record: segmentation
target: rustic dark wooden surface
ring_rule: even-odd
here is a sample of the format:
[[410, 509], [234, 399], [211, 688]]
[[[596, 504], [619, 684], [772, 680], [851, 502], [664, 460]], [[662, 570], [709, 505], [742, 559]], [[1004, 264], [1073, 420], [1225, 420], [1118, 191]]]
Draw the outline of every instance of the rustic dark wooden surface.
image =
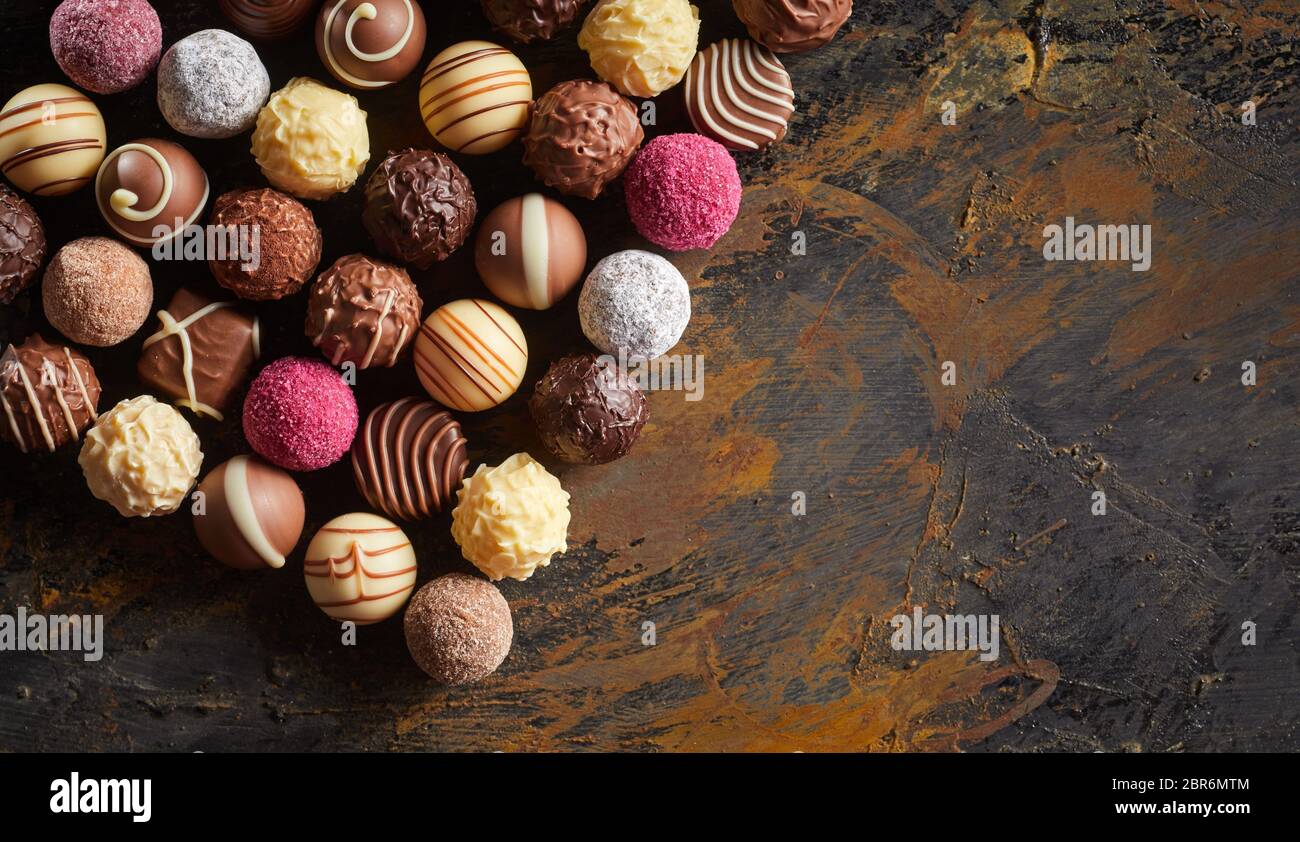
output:
[[[800, 108], [788, 139], [765, 155], [739, 158], [746, 189], [741, 218], [715, 250], [672, 257], [692, 284], [694, 315], [679, 350], [706, 356], [705, 399], [653, 394], [651, 423], [633, 455], [606, 468], [555, 467], [572, 496], [571, 551], [527, 582], [502, 584], [516, 616], [515, 648], [497, 675], [470, 689], [434, 689], [408, 659], [397, 620], [367, 629], [350, 649], [304, 594], [297, 555], [283, 572], [229, 572], [197, 552], [188, 515], [127, 521], [87, 494], [72, 448], [51, 456], [0, 455], [0, 607], [106, 614], [108, 653], [98, 665], [68, 653], [0, 654], [0, 750], [797, 750], [1154, 751], [1300, 749], [1300, 583], [1296, 365], [1300, 357], [1297, 38], [1300, 10], [1286, 0], [858, 2], [852, 20], [828, 48], [788, 59]], [[998, 612], [1004, 625], [1001, 659], [986, 665], [970, 653], [902, 654], [889, 649], [888, 617], [917, 603], [932, 611]], [[1042, 226], [1070, 215], [1091, 222], [1152, 224], [1155, 242], [1151, 271], [1041, 260]], [[0, 7], [4, 96], [35, 82], [64, 80], [48, 53], [45, 29], [53, 1]], [[465, 420], [474, 464], [538, 447], [521, 399]], [[414, 79], [389, 92], [365, 95], [375, 161], [391, 146], [429, 143], [416, 114]], [[532, 348], [528, 386], [555, 355], [582, 345], [572, 299], [552, 312], [520, 317]], [[112, 145], [145, 135], [173, 136], [153, 106], [153, 80], [129, 93], [101, 98]], [[485, 208], [536, 185], [514, 151], [462, 161]], [[310, 531], [362, 503], [343, 465], [303, 477]], [[312, 207], [326, 232], [324, 261], [367, 248], [356, 191]], [[219, 190], [260, 180], [243, 138], [225, 142], [186, 141]], [[615, 196], [575, 203], [596, 255], [640, 243]], [[573, 30], [552, 45], [519, 49], [538, 89], [586, 72]], [[56, 243], [103, 230], [88, 194], [37, 203]], [[411, 527], [423, 577], [464, 568], [443, 517]], [[138, 336], [120, 348], [88, 352], [104, 382], [103, 407], [134, 394]], [[312, 351], [301, 334], [302, 298], [262, 308], [270, 357]], [[480, 289], [464, 253], [418, 278], [427, 308]], [[263, 53], [275, 88], [299, 73], [326, 78], [307, 37]], [[166, 42], [223, 22], [209, 3], [160, 2]], [[420, 389], [409, 367], [361, 377], [361, 408]], [[473, 2], [442, 15], [429, 49], [488, 32]], [[197, 423], [208, 469], [244, 447], [237, 424]], [[30, 294], [0, 313], [0, 341], [48, 328]], [[743, 32], [725, 2], [705, 0], [701, 43]], [[155, 266], [159, 305], [180, 282], [211, 284], [204, 267]], [[660, 97], [659, 132], [687, 125], [672, 94]], [[1242, 127], [1237, 106], [1256, 101], [1259, 125]], [[1090, 516], [1091, 492], [1105, 490], [1110, 514]], [[1258, 622], [1258, 646], [1239, 644], [1244, 620]], [[1238, 382], [1243, 359], [1258, 365], [1258, 386]], [[641, 646], [642, 622], [657, 623], [657, 646]], [[957, 104], [957, 126], [939, 124], [944, 100]], [[793, 492], [807, 493], [807, 516], [791, 515]], [[940, 383], [943, 360], [956, 362], [956, 386]], [[807, 255], [791, 255], [792, 232], [805, 232]]]

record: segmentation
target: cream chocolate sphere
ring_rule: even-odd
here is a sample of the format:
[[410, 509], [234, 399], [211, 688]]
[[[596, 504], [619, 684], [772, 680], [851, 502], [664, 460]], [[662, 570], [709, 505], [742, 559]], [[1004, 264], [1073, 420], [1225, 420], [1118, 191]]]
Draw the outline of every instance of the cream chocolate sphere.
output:
[[452, 151], [470, 154], [486, 154], [502, 149], [521, 135], [527, 123], [532, 96], [531, 78], [523, 63], [510, 51], [487, 41], [466, 41], [452, 45], [435, 56], [426, 69], [421, 81], [419, 100], [421, 115], [429, 131], [440, 144]]
[[351, 621], [361, 625], [379, 622], [395, 614], [407, 601], [415, 586], [417, 567], [416, 558], [408, 537], [396, 524], [376, 515], [358, 512], [337, 517], [322, 526], [308, 546], [304, 561], [304, 571], [307, 588], [314, 602], [331, 618], [340, 621]]

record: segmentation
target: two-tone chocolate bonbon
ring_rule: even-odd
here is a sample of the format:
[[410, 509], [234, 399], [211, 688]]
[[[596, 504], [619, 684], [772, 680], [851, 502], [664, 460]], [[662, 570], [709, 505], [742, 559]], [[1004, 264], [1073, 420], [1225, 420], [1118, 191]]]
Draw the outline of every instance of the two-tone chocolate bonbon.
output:
[[212, 556], [229, 567], [244, 570], [284, 567], [287, 556], [298, 542], [304, 526], [305, 506], [301, 490], [289, 474], [254, 457], [239, 454], [211, 471], [199, 484], [196, 495], [202, 495], [193, 510], [193, 520], [199, 543]]
[[475, 265], [484, 284], [501, 300], [513, 306], [538, 310], [546, 310], [566, 296], [582, 277], [587, 255], [586, 237], [577, 218], [560, 202], [537, 193], [530, 193], [504, 202], [487, 215], [479, 229], [475, 247]]
[[417, 0], [327, 0], [318, 13], [315, 34], [316, 51], [332, 76], [350, 87], [366, 90], [378, 89], [394, 84], [409, 75], [418, 65], [424, 49], [426, 33], [425, 18]]

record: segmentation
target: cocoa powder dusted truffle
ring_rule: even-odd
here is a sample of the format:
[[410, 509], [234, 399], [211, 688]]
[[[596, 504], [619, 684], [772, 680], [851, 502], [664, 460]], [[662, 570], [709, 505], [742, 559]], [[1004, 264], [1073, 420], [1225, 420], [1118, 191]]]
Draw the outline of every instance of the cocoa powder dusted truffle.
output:
[[567, 462], [601, 464], [620, 458], [631, 450], [648, 418], [647, 402], [639, 387], [608, 360], [592, 354], [574, 354], [555, 361], [536, 385], [528, 406], [542, 442], [553, 455]]
[[301, 203], [285, 194], [269, 188], [233, 190], [217, 197], [209, 224], [228, 227], [232, 233], [250, 237], [257, 231], [256, 261], [247, 261], [240, 254], [227, 254], [224, 259], [209, 259], [209, 267], [217, 282], [242, 298], [258, 301], [278, 299], [298, 292], [314, 272], [321, 258], [322, 237], [311, 212]]
[[480, 578], [458, 573], [451, 573], [428, 582], [412, 597], [404, 618], [404, 631], [408, 649], [415, 663], [439, 684], [462, 685], [482, 680], [496, 670], [509, 653], [513, 639], [513, 623], [509, 605], [494, 585]]
[[408, 347], [419, 328], [422, 300], [405, 269], [355, 253], [342, 257], [321, 275], [313, 285], [308, 302], [305, 333], [335, 367], [350, 361], [363, 370], [373, 365], [391, 367]]
[[363, 223], [382, 253], [397, 260], [425, 269], [446, 258], [467, 240], [477, 213], [477, 204], [469, 180], [447, 155], [427, 150], [407, 148], [389, 154], [380, 164], [367, 182]]
[[0, 303], [10, 304], [17, 295], [30, 286], [45, 258], [47, 245], [44, 227], [36, 212], [27, 201], [5, 185], [0, 185]]
[[148, 265], [139, 255], [119, 242], [102, 237], [86, 237], [67, 243], [55, 254], [45, 272], [42, 285], [44, 311], [49, 322], [66, 337], [81, 344], [104, 347], [114, 345], [131, 336], [147, 320], [153, 299], [153, 286]]
[[524, 150], [523, 162], [547, 185], [567, 194], [593, 199], [628, 166], [644, 138], [636, 107], [607, 83], [576, 79], [555, 85], [535, 102], [523, 140]]
[[484, 13], [495, 29], [518, 43], [529, 43], [535, 40], [549, 40], [561, 29], [567, 26], [575, 20], [587, 0], [480, 0]]
[[97, 407], [101, 391], [100, 383], [88, 359], [78, 351], [67, 346], [50, 344], [38, 335], [33, 335], [17, 347], [9, 345], [0, 359], [0, 437], [13, 444], [23, 453], [43, 449], [52, 452], [59, 447], [76, 440], [97, 417]]

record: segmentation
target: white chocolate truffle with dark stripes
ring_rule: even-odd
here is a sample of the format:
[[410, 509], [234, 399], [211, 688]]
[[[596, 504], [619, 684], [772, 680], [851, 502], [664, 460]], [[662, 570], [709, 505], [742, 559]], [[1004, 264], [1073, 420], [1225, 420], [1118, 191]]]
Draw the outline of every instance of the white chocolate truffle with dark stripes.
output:
[[510, 51], [487, 41], [464, 41], [447, 48], [434, 57], [426, 69], [421, 81], [419, 100], [421, 115], [429, 131], [440, 144], [453, 151], [469, 154], [486, 154], [502, 149], [521, 135], [527, 123], [532, 96], [531, 80], [523, 63]]
[[365, 625], [381, 621], [395, 614], [408, 600], [415, 586], [417, 567], [416, 557], [408, 537], [396, 524], [374, 514], [358, 512], [339, 516], [326, 523], [316, 534], [308, 546], [304, 561], [304, 572], [307, 588], [314, 602], [332, 619]]
[[199, 542], [208, 553], [228, 567], [245, 570], [282, 567], [301, 536], [305, 515], [304, 500], [300, 489], [289, 474], [254, 457], [239, 455], [223, 463], [203, 478], [197, 489], [193, 517], [195, 529]]
[[83, 187], [93, 179], [106, 151], [105, 125], [100, 111], [84, 93], [61, 84], [40, 84], [25, 89], [14, 96], [0, 110], [0, 171], [19, 189], [40, 196], [65, 195]]
[[577, 218], [561, 203], [536, 192], [504, 201], [488, 215], [479, 229], [475, 249], [476, 268], [485, 285], [501, 300], [513, 306], [544, 311], [566, 296], [581, 279], [587, 256], [587, 247], [584, 232]]
[[528, 360], [527, 346], [522, 330], [514, 318], [497, 304], [482, 299], [460, 299], [439, 307], [424, 322], [415, 343], [414, 358], [417, 375], [429, 395], [444, 406], [461, 411], [480, 411], [499, 405], [513, 394], [521, 383]]
[[780, 61], [770, 50], [750, 40], [733, 38], [720, 41], [699, 52], [686, 73], [685, 100], [689, 116], [696, 130], [733, 151], [758, 151], [783, 138], [794, 109], [794, 96], [789, 75]]

